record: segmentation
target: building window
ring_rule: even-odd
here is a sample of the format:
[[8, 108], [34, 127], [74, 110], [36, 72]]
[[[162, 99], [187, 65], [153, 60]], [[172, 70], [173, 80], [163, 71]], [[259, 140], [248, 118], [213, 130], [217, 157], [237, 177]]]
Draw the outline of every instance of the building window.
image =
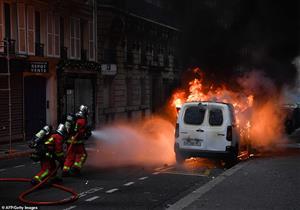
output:
[[126, 81], [127, 98], [127, 106], [129, 106], [133, 105], [133, 98], [134, 100], [133, 93], [133, 79], [131, 78], [127, 78]]
[[47, 18], [47, 55], [49, 56], [53, 56], [53, 18], [52, 14], [48, 13]]
[[18, 23], [18, 49], [19, 53], [23, 53], [22, 54], [26, 53], [26, 24], [25, 11], [25, 7], [24, 3], [18, 3], [17, 5]]
[[141, 105], [145, 105], [146, 103], [146, 79], [142, 78], [141, 80], [140, 78], [140, 95]]
[[35, 39], [36, 43], [41, 43], [41, 38], [40, 23], [40, 13], [39, 11], [35, 11]]
[[63, 34], [65, 34], [64, 27], [64, 18], [62, 17], [60, 17], [60, 47], [64, 47], [64, 39], [65, 35]]
[[[4, 37], [4, 31], [3, 27], [4, 29], [4, 25], [3, 14], [4, 14], [3, 11], [3, 2], [0, 2], [0, 41], [2, 41]], [[0, 50], [3, 51], [4, 48], [1, 48], [0, 46]]]
[[29, 55], [34, 55], [35, 53], [35, 11], [33, 6], [27, 6], [27, 51]]
[[91, 21], [88, 22], [89, 30], [89, 60], [94, 61], [95, 59], [95, 52], [94, 41], [94, 37], [93, 22]]
[[5, 28], [5, 38], [10, 39], [11, 37], [11, 26], [10, 11], [10, 5], [8, 3], [4, 3], [4, 12]]
[[54, 24], [53, 28], [54, 34], [54, 56], [56, 57], [60, 57], [60, 17], [58, 16], [54, 16]]
[[49, 13], [48, 12], [47, 21], [47, 55], [50, 56], [59, 57], [60, 55], [60, 20], [59, 16], [54, 16], [53, 14]]
[[71, 40], [70, 47], [70, 58], [75, 59], [80, 59], [81, 55], [80, 50], [81, 48], [80, 43], [81, 39], [80, 28], [80, 19], [78, 18], [71, 18], [71, 24], [70, 29], [71, 27], [70, 40]]
[[111, 78], [106, 77], [105, 79], [104, 77], [104, 86], [103, 90], [104, 98], [103, 102], [104, 104], [104, 108], [109, 108], [114, 106], [114, 101], [113, 84], [113, 79]]

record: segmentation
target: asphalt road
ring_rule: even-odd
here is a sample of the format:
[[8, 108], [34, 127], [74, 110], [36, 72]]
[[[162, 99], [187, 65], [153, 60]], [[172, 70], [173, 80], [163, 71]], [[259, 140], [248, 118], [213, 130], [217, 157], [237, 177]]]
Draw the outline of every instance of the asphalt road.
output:
[[[187, 161], [185, 165], [180, 167], [175, 165], [137, 166], [115, 167], [97, 168], [89, 165], [89, 161], [84, 168], [80, 177], [72, 178], [65, 178], [63, 184], [74, 189], [80, 194], [79, 200], [71, 204], [61, 206], [41, 207], [38, 209], [137, 209], [164, 209], [181, 198], [214, 178], [225, 170], [219, 162], [211, 161], [204, 159], [196, 160], [192, 159]], [[40, 168], [39, 164], [33, 164], [29, 158], [17, 158], [19, 159], [5, 160], [0, 161], [0, 177], [20, 177], [31, 178]], [[0, 204], [17, 206], [22, 205], [17, 198], [21, 192], [32, 186], [28, 183], [8, 183], [2, 182], [0, 185]], [[69, 195], [54, 189], [45, 188], [35, 192], [28, 197], [34, 200], [52, 200], [64, 198]]]

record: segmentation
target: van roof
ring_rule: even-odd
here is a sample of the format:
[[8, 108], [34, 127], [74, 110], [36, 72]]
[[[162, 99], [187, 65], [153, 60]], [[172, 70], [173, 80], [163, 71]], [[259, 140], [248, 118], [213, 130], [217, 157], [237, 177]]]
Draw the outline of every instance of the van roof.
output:
[[186, 102], [182, 105], [184, 106], [185, 105], [198, 105], [200, 103], [204, 105], [210, 105], [208, 104], [213, 105], [221, 105], [232, 106], [232, 104], [228, 103], [221, 102], [207, 101], [195, 101], [193, 102]]

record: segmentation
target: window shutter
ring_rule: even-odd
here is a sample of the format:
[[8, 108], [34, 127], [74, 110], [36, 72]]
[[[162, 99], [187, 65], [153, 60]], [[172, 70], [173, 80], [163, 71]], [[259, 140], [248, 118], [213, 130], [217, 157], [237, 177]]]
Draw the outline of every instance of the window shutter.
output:
[[33, 6], [28, 6], [27, 9], [27, 40], [28, 54], [30, 55], [34, 55], [35, 53], [35, 11]]
[[60, 18], [59, 16], [55, 16], [54, 19], [54, 56], [56, 57], [60, 57]]
[[70, 30], [71, 28], [70, 35], [70, 56], [71, 58], [75, 58], [76, 57], [75, 52], [75, 19], [73, 18], [71, 18], [70, 25]]
[[24, 3], [19, 3], [17, 4], [18, 22], [18, 37], [19, 37], [18, 41], [18, 45], [19, 53], [26, 53], [26, 30], [25, 7]]
[[76, 52], [76, 58], [79, 58], [80, 60], [81, 55], [80, 48], [81, 50], [80, 41], [80, 36], [81, 38], [80, 29], [80, 19], [76, 19], [76, 25], [75, 30], [76, 28], [75, 32], [76, 40], [76, 48], [75, 46]]
[[89, 28], [89, 60], [90, 60], [94, 61], [95, 59], [95, 54], [94, 39], [93, 23], [94, 22], [90, 21], [88, 22]]
[[47, 18], [47, 55], [49, 56], [53, 56], [53, 17], [51, 13], [48, 13]]
[[0, 0], [0, 48], [0, 52], [4, 52], [4, 46], [3, 48], [4, 43], [1, 42], [3, 40], [4, 36], [4, 17], [3, 4], [2, 0]]

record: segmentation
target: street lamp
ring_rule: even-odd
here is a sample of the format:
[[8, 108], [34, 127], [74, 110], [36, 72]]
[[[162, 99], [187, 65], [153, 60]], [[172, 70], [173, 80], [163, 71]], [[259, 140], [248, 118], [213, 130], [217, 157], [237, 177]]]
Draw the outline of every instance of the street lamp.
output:
[[11, 80], [10, 65], [10, 56], [9, 52], [10, 46], [10, 42], [8, 40], [4, 39], [2, 42], [4, 43], [4, 48], [6, 44], [6, 51], [7, 69], [7, 73], [0, 74], [8, 77], [8, 88], [6, 89], [0, 89], [0, 90], [4, 91], [8, 91], [8, 99], [9, 117], [9, 153], [13, 152], [12, 151], [12, 137], [11, 114], [11, 83], [10, 78]]

